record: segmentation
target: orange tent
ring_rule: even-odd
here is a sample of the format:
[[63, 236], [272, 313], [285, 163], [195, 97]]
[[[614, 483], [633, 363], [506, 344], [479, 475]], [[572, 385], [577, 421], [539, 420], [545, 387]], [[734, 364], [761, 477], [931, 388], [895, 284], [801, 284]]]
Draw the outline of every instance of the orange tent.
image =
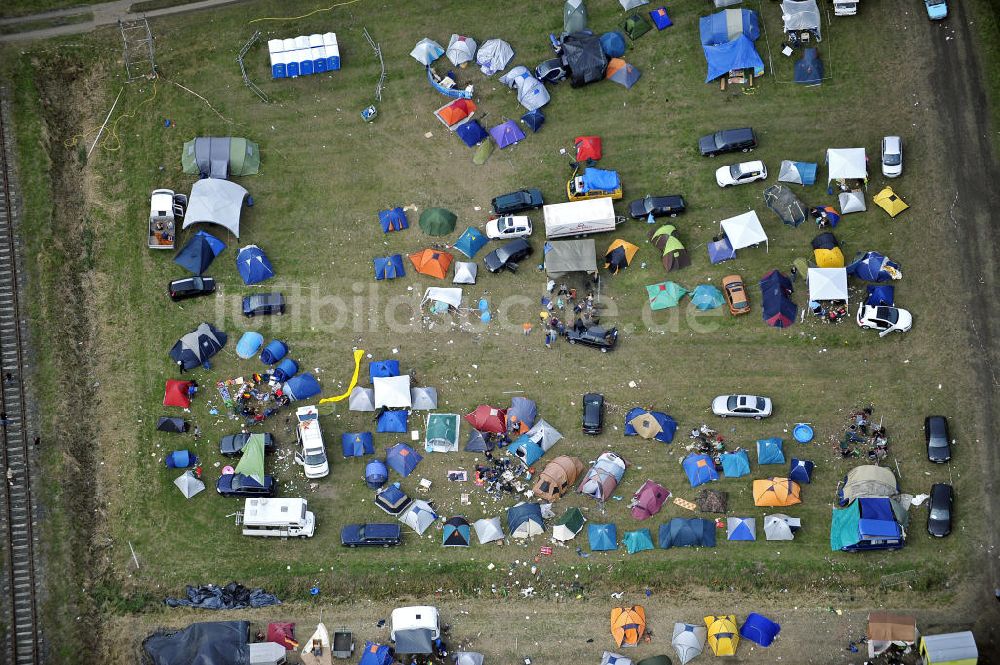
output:
[[465, 119], [478, 109], [476, 105], [472, 100], [463, 99], [459, 99], [440, 108], [436, 113], [445, 124], [450, 127]]
[[626, 608], [613, 608], [610, 615], [611, 631], [617, 646], [622, 647], [636, 647], [646, 631], [646, 621], [644, 608], [639, 605]]
[[450, 266], [453, 260], [452, 255], [446, 252], [430, 249], [429, 248], [409, 255], [409, 258], [413, 264], [417, 272], [431, 276], [440, 279], [446, 278]]
[[560, 456], [548, 463], [540, 473], [533, 487], [534, 494], [545, 501], [554, 502], [574, 487], [577, 479], [584, 472], [584, 465], [577, 457]]
[[616, 58], [618, 57], [609, 59], [606, 71], [606, 78], [609, 78], [615, 73], [626, 66], [628, 64], [621, 58]]
[[635, 255], [639, 250], [638, 246], [622, 239], [615, 239], [609, 246], [605, 254], [605, 268], [609, 270], [612, 274], [616, 274], [629, 265], [630, 265]]
[[788, 506], [801, 503], [799, 484], [786, 478], [771, 477], [773, 478], [754, 480], [752, 491], [755, 505], [772, 507]]

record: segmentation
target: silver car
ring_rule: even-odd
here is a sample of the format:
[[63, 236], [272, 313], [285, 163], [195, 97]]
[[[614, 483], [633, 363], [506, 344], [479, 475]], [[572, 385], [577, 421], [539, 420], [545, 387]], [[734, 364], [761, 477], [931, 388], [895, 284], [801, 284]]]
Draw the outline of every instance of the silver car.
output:
[[712, 410], [714, 414], [723, 417], [751, 417], [759, 420], [772, 415], [772, 403], [770, 398], [751, 395], [723, 395], [715, 398], [712, 403]]
[[902, 172], [903, 156], [903, 143], [901, 137], [897, 136], [887, 136], [882, 139], [881, 156], [881, 166], [884, 177], [893, 178], [900, 176]]

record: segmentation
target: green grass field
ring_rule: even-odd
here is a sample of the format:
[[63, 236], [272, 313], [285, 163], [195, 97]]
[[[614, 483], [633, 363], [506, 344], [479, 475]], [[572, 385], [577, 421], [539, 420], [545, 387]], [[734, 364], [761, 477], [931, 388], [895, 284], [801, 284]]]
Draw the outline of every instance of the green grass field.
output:
[[[56, 404], [72, 393], [94, 428], [94, 477], [103, 510], [99, 531], [109, 539], [98, 604], [115, 613], [147, 608], [190, 583], [243, 581], [295, 597], [317, 583], [329, 594], [420, 595], [444, 588], [462, 595], [508, 595], [507, 564], [534, 558], [547, 541], [443, 550], [438, 527], [419, 538], [408, 529], [402, 549], [372, 552], [341, 551], [338, 530], [347, 522], [383, 519], [362, 479], [365, 460], [340, 458], [340, 433], [373, 429], [370, 415], [348, 412], [345, 401], [325, 412], [322, 423], [334, 471], [311, 487], [291, 460], [293, 439], [280, 416], [267, 425], [283, 446], [268, 465], [282, 483], [281, 496], [307, 496], [319, 522], [316, 537], [304, 542], [244, 539], [231, 516], [241, 505], [211, 491], [224, 459], [216, 452], [219, 437], [239, 430], [238, 423], [208, 412], [222, 405], [212, 383], [261, 370], [260, 362], [238, 360], [234, 343], [247, 328], [285, 340], [303, 369], [318, 369], [325, 396], [340, 393], [351, 373], [351, 349], [364, 348], [372, 359], [395, 358], [423, 384], [438, 387], [443, 412], [466, 413], [482, 402], [507, 407], [511, 392], [537, 400], [540, 414], [566, 436], [547, 456], [576, 455], [587, 464], [605, 450], [615, 450], [632, 464], [605, 513], [576, 494], [554, 506], [581, 505], [592, 522], [616, 522], [620, 533], [692, 514], [668, 503], [654, 519], [639, 524], [628, 515], [628, 498], [649, 477], [683, 498], [694, 499], [680, 468], [689, 429], [708, 422], [736, 446], [774, 435], [786, 439], [786, 456], [813, 459], [818, 467], [800, 505], [785, 510], [805, 525], [794, 543], [727, 543], [722, 530], [716, 549], [576, 555], [583, 536], [541, 563], [547, 578], [595, 589], [735, 589], [744, 593], [794, 592], [819, 598], [844, 588], [864, 597], [887, 574], [903, 572], [926, 604], [949, 599], [984, 527], [960, 511], [954, 535], [942, 544], [926, 535], [923, 509], [912, 509], [907, 548], [894, 554], [831, 554], [828, 531], [837, 480], [859, 461], [841, 461], [830, 448], [851, 409], [871, 402], [891, 434], [891, 466], [900, 470], [905, 493], [927, 492], [932, 481], [953, 481], [959, 496], [974, 497], [979, 488], [964, 443], [973, 409], [962, 397], [969, 384], [949, 298], [958, 276], [935, 265], [927, 250], [948, 238], [947, 203], [934, 177], [935, 142], [919, 131], [929, 119], [908, 97], [917, 46], [900, 32], [882, 33], [887, 5], [866, 6], [876, 20], [827, 23], [821, 50], [833, 79], [817, 89], [790, 84], [792, 60], [780, 55], [780, 12], [771, 2], [760, 5], [768, 35], [757, 43], [769, 69], [769, 44], [777, 76], [760, 79], [751, 95], [706, 84], [696, 25], [705, 3], [688, 0], [670, 5], [675, 27], [642, 36], [624, 56], [644, 74], [632, 91], [606, 82], [579, 89], [554, 86], [543, 130], [475, 167], [471, 152], [432, 115], [447, 100], [432, 90], [408, 50], [425, 35], [445, 44], [452, 32], [510, 40], [518, 63], [533, 66], [550, 55], [546, 34], [561, 29], [557, 6], [538, 13], [533, 2], [500, 9], [456, 2], [381, 6], [364, 2], [297, 21], [247, 23], [251, 17], [283, 14], [280, 4], [263, 2], [155, 22], [160, 79], [129, 84], [106, 137], [87, 164], [87, 206], [77, 230], [83, 244], [52, 243], [46, 217], [31, 209], [25, 219], [40, 266], [71, 260], [84, 273], [86, 301], [94, 314], [88, 383], [70, 389], [45, 372], [45, 354], [67, 351], [58, 341], [42, 353], [41, 404]], [[605, 319], [624, 330], [620, 347], [609, 355], [561, 343], [546, 351], [538, 329], [525, 339], [520, 324], [535, 320], [544, 288], [541, 232], [531, 239], [536, 254], [515, 274], [480, 274], [479, 284], [465, 289], [466, 304], [485, 297], [496, 309], [493, 321], [419, 313], [419, 295], [435, 281], [407, 269], [406, 279], [374, 283], [371, 258], [430, 246], [410, 211], [411, 229], [383, 236], [375, 212], [394, 205], [446, 206], [460, 217], [452, 242], [467, 225], [483, 227], [492, 196], [514, 188], [539, 186], [550, 203], [564, 200], [574, 136], [600, 134], [606, 151], [600, 166], [620, 171], [627, 201], [648, 194], [682, 193], [690, 209], [674, 222], [694, 265], [666, 275], [638, 220], [596, 239], [599, 253], [617, 236], [641, 246], [633, 266], [617, 277], [601, 272]], [[913, 207], [894, 221], [869, 202], [869, 212], [846, 216], [835, 232], [848, 258], [867, 248], [882, 251], [903, 265], [896, 302], [914, 312], [914, 330], [881, 340], [848, 321], [832, 327], [809, 319], [783, 331], [762, 324], [757, 279], [809, 255], [814, 226], [785, 227], [762, 204], [760, 183], [724, 191], [715, 186], [713, 169], [744, 157], [699, 158], [695, 139], [720, 127], [753, 125], [773, 185], [781, 159], [821, 162], [826, 147], [867, 147], [870, 163], [869, 198], [885, 184], [877, 166], [880, 136], [900, 132], [907, 140], [906, 172], [893, 186]], [[167, 254], [146, 251], [144, 237], [149, 191], [160, 186], [187, 191], [194, 180], [180, 172], [181, 144], [204, 135], [241, 135], [260, 143], [261, 174], [240, 179], [256, 202], [243, 216], [242, 233], [208, 271], [222, 284], [219, 297], [174, 304], [163, 293], [168, 280], [184, 275]], [[202, 321], [213, 321], [231, 337], [210, 371], [194, 371], [203, 389], [187, 417], [206, 433], [200, 441], [154, 432], [158, 415], [181, 415], [161, 406], [163, 383], [176, 374], [166, 354], [175, 340]], [[263, 105], [241, 82], [234, 54], [256, 28], [266, 39], [335, 30], [345, 68], [323, 76], [271, 82], [264, 44], [250, 53], [248, 71], [272, 101]], [[402, 486], [412, 494], [423, 477], [442, 516], [501, 516], [514, 498], [496, 502], [470, 483], [448, 483], [447, 469], [474, 470], [474, 454], [429, 454]], [[86, 132], [87, 148], [122, 83], [116, 43], [90, 38], [79, 53], [94, 95], [81, 117], [24, 140], [62, 141]], [[643, 287], [669, 278], [690, 289], [738, 272], [747, 283], [754, 313], [738, 319], [720, 311], [697, 313], [685, 299], [677, 310], [649, 312]], [[279, 275], [260, 289], [283, 291], [291, 301], [288, 315], [249, 323], [237, 313], [239, 297], [249, 293], [234, 270], [235, 251], [252, 242], [266, 249]], [[734, 262], [710, 266], [704, 245], [717, 233], [719, 219], [756, 209], [770, 238], [769, 248], [743, 249]], [[759, 392], [775, 399], [775, 416], [762, 422], [721, 421], [708, 412], [712, 396], [733, 391]], [[522, 115], [513, 92], [469, 67], [458, 72], [462, 82], [473, 82], [484, 126]], [[636, 404], [665, 411], [681, 424], [672, 446], [622, 436], [623, 414]], [[208, 491], [186, 502], [161, 460], [173, 448], [190, 448], [203, 458]], [[953, 465], [934, 467], [925, 459], [921, 419], [930, 412], [948, 414], [958, 443]], [[785, 473], [785, 466], [758, 467], [752, 452], [752, 476], [714, 484], [730, 494], [730, 515], [758, 517], [775, 510], [753, 507], [749, 480]], [[19, 93], [16, 117], [26, 121], [35, 107], [32, 68], [57, 56], [38, 52], [22, 57], [9, 69]], [[589, 390], [604, 392], [609, 402], [607, 432], [593, 439], [579, 433], [580, 395]], [[365, 25], [383, 48], [389, 77], [376, 122], [366, 125], [358, 113], [371, 102], [379, 64], [360, 34]], [[37, 325], [59, 317], [60, 297], [38, 269]], [[622, 18], [617, 2], [594, 3], [589, 24], [606, 31]], [[807, 205], [836, 204], [820, 183], [796, 191]], [[804, 447], [791, 441], [792, 426], [812, 422], [818, 439]], [[379, 434], [378, 451], [410, 437]], [[801, 308], [808, 301], [800, 278], [794, 299]], [[852, 311], [864, 288], [852, 280]], [[141, 562], [135, 571], [128, 542]], [[422, 415], [410, 427], [423, 432]]]

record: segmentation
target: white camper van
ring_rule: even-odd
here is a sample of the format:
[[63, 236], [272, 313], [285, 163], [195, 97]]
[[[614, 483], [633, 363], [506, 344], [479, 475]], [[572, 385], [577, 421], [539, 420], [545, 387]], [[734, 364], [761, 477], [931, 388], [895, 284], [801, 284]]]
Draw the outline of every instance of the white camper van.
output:
[[552, 239], [612, 231], [616, 228], [617, 221], [611, 197], [604, 197], [595, 199], [547, 205], [543, 207], [546, 238]]
[[243, 535], [251, 536], [294, 537], [313, 537], [315, 529], [315, 518], [313, 513], [308, 510], [307, 501], [301, 498], [247, 498], [245, 502], [242, 521], [243, 525]]
[[321, 430], [320, 431], [318, 408], [313, 405], [300, 407], [296, 411], [297, 426], [296, 435], [300, 449], [295, 455], [295, 461], [303, 467], [305, 477], [309, 479], [323, 478], [329, 474], [329, 465]]
[[403, 654], [428, 654], [433, 652], [433, 641], [440, 637], [440, 626], [438, 609], [432, 606], [413, 606], [394, 609], [391, 615], [390, 626], [390, 640], [394, 642], [396, 652]]

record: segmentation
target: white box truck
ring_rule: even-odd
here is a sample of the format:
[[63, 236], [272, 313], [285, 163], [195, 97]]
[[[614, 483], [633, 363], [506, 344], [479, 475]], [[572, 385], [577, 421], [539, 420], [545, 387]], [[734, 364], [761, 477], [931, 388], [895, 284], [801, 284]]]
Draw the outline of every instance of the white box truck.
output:
[[547, 205], [543, 207], [546, 237], [552, 239], [613, 231], [618, 221], [613, 206], [613, 202], [610, 196], [596, 199]]
[[307, 501], [301, 498], [247, 498], [245, 502], [242, 519], [243, 529], [242, 533], [247, 536], [296, 537], [307, 538], [314, 536], [315, 526], [315, 516], [308, 508]]

